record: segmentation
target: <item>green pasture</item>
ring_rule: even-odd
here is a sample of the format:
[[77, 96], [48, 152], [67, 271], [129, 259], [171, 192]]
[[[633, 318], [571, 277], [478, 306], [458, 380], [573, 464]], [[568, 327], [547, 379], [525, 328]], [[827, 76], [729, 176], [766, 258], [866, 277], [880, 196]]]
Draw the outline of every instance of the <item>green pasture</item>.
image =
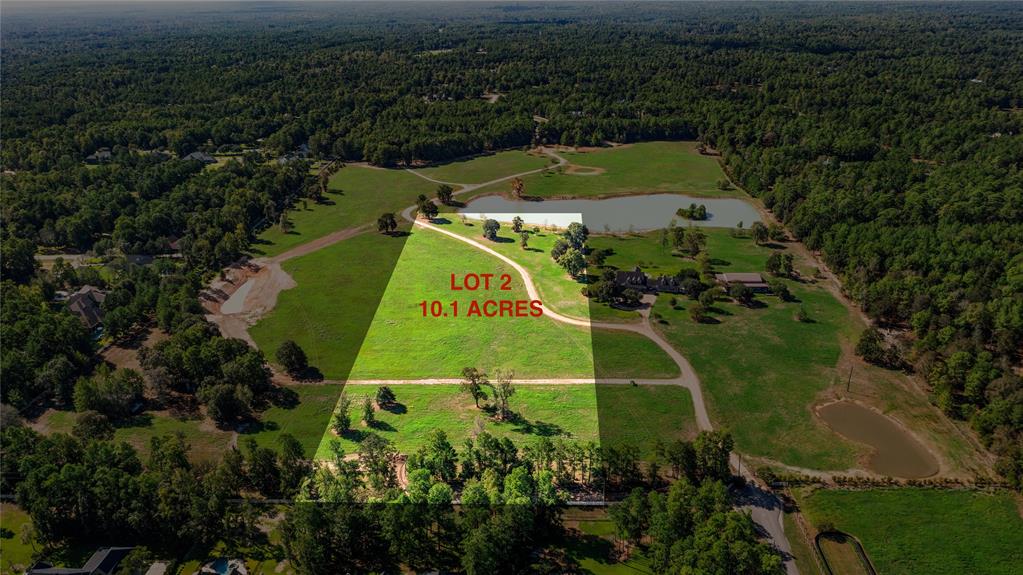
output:
[[515, 150], [494, 153], [446, 163], [416, 170], [416, 172], [436, 180], [462, 184], [477, 184], [541, 168], [551, 164], [552, 159], [542, 154]]
[[[452, 384], [399, 384], [390, 386], [397, 396], [398, 407], [375, 412], [377, 424], [370, 428], [361, 422], [363, 398], [374, 396], [377, 387], [370, 385], [349, 385], [345, 391], [353, 400], [352, 415], [354, 430], [340, 439], [346, 452], [353, 452], [367, 433], [373, 432], [391, 440], [402, 453], [411, 453], [424, 444], [430, 431], [437, 429], [445, 431], [453, 445], [460, 449], [466, 439], [483, 430], [499, 437], [508, 437], [521, 447], [542, 436], [582, 442], [594, 441], [609, 445], [629, 444], [638, 447], [644, 457], [652, 456], [655, 442], [695, 436], [695, 422], [691, 398], [687, 390], [677, 386], [648, 386], [573, 384], [541, 384], [517, 385], [510, 402], [515, 417], [508, 421], [500, 421], [494, 414], [491, 389], [478, 410], [471, 397]], [[324, 440], [316, 456], [325, 458], [330, 439], [338, 437], [332, 431], [320, 429]]]
[[1019, 495], [1004, 491], [990, 493], [964, 490], [944, 490], [917, 488], [864, 490], [796, 490], [796, 499], [809, 523], [815, 527], [829, 526], [852, 535], [860, 540], [877, 571], [886, 575], [1017, 575], [1023, 565], [1023, 519], [1020, 514]]
[[376, 219], [384, 212], [398, 212], [415, 203], [417, 195], [424, 194], [433, 198], [438, 184], [427, 181], [403, 170], [392, 170], [350, 165], [341, 169], [330, 178], [329, 191], [323, 204], [308, 200], [299, 200], [295, 208], [287, 212], [287, 218], [292, 227], [285, 232], [278, 224], [263, 231], [251, 249], [255, 256], [273, 256], [281, 254], [291, 248], [336, 231], [368, 224], [375, 226]]
[[[742, 192], [736, 189], [724, 191], [718, 189], [717, 182], [725, 177], [715, 157], [697, 154], [694, 142], [646, 142], [611, 148], [602, 148], [584, 152], [557, 152], [577, 169], [563, 168], [523, 177], [526, 195], [543, 198], [586, 197], [652, 193], [681, 193], [714, 197], [742, 197]], [[510, 185], [506, 182], [500, 182], [469, 193], [465, 198], [488, 194], [510, 192]]]

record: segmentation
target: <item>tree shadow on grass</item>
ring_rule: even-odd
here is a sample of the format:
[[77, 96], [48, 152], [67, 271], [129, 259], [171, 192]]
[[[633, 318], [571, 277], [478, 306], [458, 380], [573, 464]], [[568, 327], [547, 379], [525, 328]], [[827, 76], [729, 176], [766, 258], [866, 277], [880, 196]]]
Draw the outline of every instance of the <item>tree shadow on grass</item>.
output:
[[532, 435], [543, 437], [566, 436], [571, 436], [562, 427], [554, 423], [546, 422], [537, 420], [531, 421], [517, 413], [513, 413], [510, 418], [506, 421], [514, 426], [512, 430], [517, 433]]
[[273, 386], [270, 390], [263, 394], [261, 398], [270, 406], [278, 407], [284, 409], [293, 409], [298, 406], [300, 402], [298, 394], [292, 389], [281, 386]]
[[111, 422], [117, 428], [130, 428], [153, 427], [154, 417], [151, 413], [143, 413]]
[[587, 534], [580, 531], [572, 530], [566, 538], [566, 548], [572, 560], [577, 561], [581, 558], [589, 559], [601, 565], [615, 565], [613, 543], [597, 535]]
[[318, 382], [324, 379], [323, 373], [316, 366], [308, 366], [300, 373], [294, 377], [296, 380], [306, 382]]
[[395, 402], [381, 407], [382, 410], [392, 414], [398, 415], [402, 415], [408, 412], [406, 405], [399, 402]]
[[384, 421], [377, 420], [372, 423], [366, 426], [371, 430], [375, 431], [396, 432], [397, 430], [394, 426], [389, 423]]
[[496, 243], [513, 243], [516, 241], [513, 239], [502, 236], [497, 236], [493, 241]]

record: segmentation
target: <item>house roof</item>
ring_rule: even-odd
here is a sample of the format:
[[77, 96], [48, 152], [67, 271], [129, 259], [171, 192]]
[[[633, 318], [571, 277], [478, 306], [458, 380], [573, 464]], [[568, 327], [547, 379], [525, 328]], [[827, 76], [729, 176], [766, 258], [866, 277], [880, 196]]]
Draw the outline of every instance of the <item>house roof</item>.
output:
[[197, 160], [209, 164], [216, 163], [217, 160], [212, 156], [204, 152], [197, 151], [189, 154], [185, 156], [184, 160]]
[[645, 286], [647, 282], [647, 276], [638, 266], [632, 271], [617, 271], [615, 277], [615, 281], [618, 285], [641, 286]]
[[81, 568], [54, 567], [48, 563], [39, 562], [27, 571], [25, 575], [111, 575], [120, 562], [133, 548], [129, 547], [111, 547], [98, 549]]
[[94, 328], [102, 322], [103, 313], [101, 305], [105, 298], [106, 293], [93, 286], [86, 285], [68, 296], [67, 301], [68, 308], [79, 317], [88, 328]]

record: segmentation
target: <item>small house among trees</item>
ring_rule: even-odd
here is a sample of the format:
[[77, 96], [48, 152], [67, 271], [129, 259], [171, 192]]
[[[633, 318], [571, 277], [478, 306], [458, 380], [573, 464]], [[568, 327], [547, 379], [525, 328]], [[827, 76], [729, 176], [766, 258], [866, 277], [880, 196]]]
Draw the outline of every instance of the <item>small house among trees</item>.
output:
[[760, 273], [750, 272], [741, 272], [739, 273], [722, 273], [714, 275], [717, 282], [727, 288], [736, 284], [742, 285], [756, 293], [770, 293], [770, 286], [763, 278]]
[[217, 163], [216, 158], [204, 152], [198, 151], [189, 154], [184, 157], [183, 160], [195, 160], [208, 165]]
[[75, 292], [68, 296], [67, 303], [69, 309], [81, 319], [83, 324], [89, 329], [93, 329], [102, 323], [104, 313], [101, 306], [106, 296], [105, 292], [93, 286], [85, 285]]

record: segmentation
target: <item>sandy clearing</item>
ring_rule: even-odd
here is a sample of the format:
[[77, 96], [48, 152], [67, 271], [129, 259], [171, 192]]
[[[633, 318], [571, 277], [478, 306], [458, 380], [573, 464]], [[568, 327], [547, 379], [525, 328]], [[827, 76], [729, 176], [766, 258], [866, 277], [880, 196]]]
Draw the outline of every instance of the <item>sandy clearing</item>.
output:
[[228, 298], [221, 306], [221, 313], [228, 314], [234, 314], [241, 313], [244, 309], [245, 298], [251, 290], [254, 283], [254, 279], [249, 279]]

